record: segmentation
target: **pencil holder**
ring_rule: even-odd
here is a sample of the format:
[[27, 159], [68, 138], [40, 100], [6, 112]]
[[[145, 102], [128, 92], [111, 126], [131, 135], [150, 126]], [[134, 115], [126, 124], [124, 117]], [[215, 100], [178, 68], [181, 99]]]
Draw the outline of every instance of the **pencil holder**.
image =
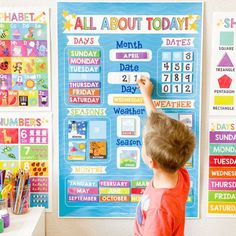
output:
[[11, 202], [11, 208], [13, 213], [19, 215], [27, 213], [29, 210], [29, 196], [30, 186], [28, 185], [23, 186], [25, 187], [20, 188], [20, 186], [16, 187], [13, 187], [12, 191]]
[[3, 198], [5, 199], [0, 199], [0, 217], [3, 221], [4, 225], [4, 228], [8, 227], [10, 223], [10, 217], [8, 211], [8, 198]]

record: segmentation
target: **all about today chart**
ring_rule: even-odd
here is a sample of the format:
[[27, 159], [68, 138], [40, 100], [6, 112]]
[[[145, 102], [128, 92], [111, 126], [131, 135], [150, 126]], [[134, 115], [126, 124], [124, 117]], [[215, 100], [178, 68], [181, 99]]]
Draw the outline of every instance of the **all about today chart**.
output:
[[196, 3], [66, 3], [60, 2], [58, 6], [59, 110], [59, 183], [60, 187], [59, 196], [59, 217], [134, 217], [137, 204], [153, 174], [144, 164], [141, 157], [142, 137], [142, 131], [146, 115], [142, 97], [136, 83], [139, 78], [144, 75], [150, 78], [154, 85], [153, 97], [156, 108], [164, 111], [170, 116], [185, 123], [196, 134], [196, 148], [191, 159], [186, 165], [191, 177], [191, 188], [188, 199], [186, 216], [191, 217], [198, 217], [198, 200], [200, 115], [202, 24], [202, 3]]

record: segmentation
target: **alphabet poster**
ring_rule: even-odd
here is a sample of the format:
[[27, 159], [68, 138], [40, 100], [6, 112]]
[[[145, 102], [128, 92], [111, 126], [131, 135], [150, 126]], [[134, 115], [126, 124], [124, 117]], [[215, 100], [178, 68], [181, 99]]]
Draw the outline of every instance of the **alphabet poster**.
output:
[[13, 117], [11, 112], [1, 112], [0, 119], [0, 169], [10, 170], [12, 173], [16, 173], [19, 168], [27, 170], [30, 172], [30, 206], [33, 207], [42, 206], [49, 210], [51, 209], [52, 189], [52, 148], [51, 141], [52, 143], [51, 124], [51, 115], [40, 113], [33, 114], [28, 112], [22, 113], [16, 113]]
[[60, 2], [58, 8], [59, 111], [59, 217], [117, 217], [122, 218], [135, 216], [136, 207], [147, 184], [152, 179], [152, 172], [144, 163], [141, 156], [142, 134], [146, 114], [142, 97], [136, 83], [142, 74], [151, 79], [155, 88], [153, 94], [154, 104], [158, 110], [162, 110], [172, 117], [185, 123], [196, 134], [196, 148], [190, 160], [186, 165], [191, 177], [191, 187], [186, 208], [186, 217], [199, 217], [199, 157], [201, 74], [203, 6], [201, 2], [170, 3], [84, 3]]
[[212, 54], [210, 102], [209, 140], [209, 171], [208, 194], [208, 216], [221, 216], [236, 217], [236, 154], [235, 142], [236, 138], [235, 123], [236, 114], [235, 116], [236, 102], [235, 98], [236, 86], [235, 79], [236, 51], [235, 47], [236, 37], [236, 12], [232, 12], [228, 13], [224, 12], [219, 12], [214, 14], [213, 21], [213, 31], [214, 39], [212, 46]]
[[48, 9], [39, 10], [34, 10], [7, 8], [1, 8], [0, 11], [0, 110], [7, 110], [11, 109], [20, 110], [49, 110], [50, 103], [49, 99], [50, 83], [50, 69], [49, 30], [49, 14]]

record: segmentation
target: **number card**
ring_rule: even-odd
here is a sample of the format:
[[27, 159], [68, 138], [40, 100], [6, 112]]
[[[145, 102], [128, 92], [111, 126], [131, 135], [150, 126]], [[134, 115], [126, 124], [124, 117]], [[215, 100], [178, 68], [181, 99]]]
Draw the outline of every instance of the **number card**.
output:
[[[195, 72], [194, 67], [195, 64], [194, 59], [194, 53], [198, 53], [195, 51], [185, 51], [184, 47], [176, 46], [171, 47], [167, 46], [171, 49], [168, 51], [161, 49], [159, 52], [158, 63], [161, 67], [158, 74], [158, 78], [161, 78], [160, 82], [157, 80], [158, 90], [158, 94], [161, 98], [163, 94], [169, 93], [173, 97], [179, 96], [184, 97], [186, 96], [186, 93], [191, 94], [195, 97], [193, 86], [196, 86], [197, 81], [193, 80]], [[177, 51], [174, 51], [175, 47]]]
[[179, 120], [192, 129], [196, 137], [196, 147], [192, 156], [186, 165], [191, 177], [191, 186], [186, 207], [186, 216], [191, 218], [198, 217], [199, 199], [199, 173], [200, 102], [202, 25], [202, 2], [136, 3], [116, 3], [58, 2], [58, 40], [59, 104], [59, 217], [100, 218], [135, 217], [136, 207], [148, 183], [152, 177], [152, 172], [144, 163], [141, 156], [144, 121], [147, 115], [137, 82], [144, 76], [150, 79], [154, 85], [153, 100], [155, 107], [162, 110], [174, 119]]

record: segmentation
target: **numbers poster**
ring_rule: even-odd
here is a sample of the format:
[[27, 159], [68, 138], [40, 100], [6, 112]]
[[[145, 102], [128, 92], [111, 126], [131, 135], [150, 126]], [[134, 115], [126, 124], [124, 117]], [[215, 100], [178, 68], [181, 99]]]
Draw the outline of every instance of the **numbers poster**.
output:
[[49, 13], [47, 9], [41, 10], [32, 10], [5, 8], [1, 8], [0, 11], [0, 109], [3, 110], [11, 109], [40, 110], [49, 110], [50, 103], [49, 99], [50, 83], [50, 77], [49, 64], [50, 60], [49, 49]]
[[30, 171], [30, 207], [42, 206], [49, 210], [51, 207], [51, 201], [52, 195], [51, 191], [52, 187], [52, 159], [51, 161], [52, 151], [51, 141], [52, 137], [51, 130], [51, 115], [38, 113], [33, 115], [27, 112], [23, 114], [16, 114], [12, 117], [12, 113], [2, 112], [0, 119], [0, 169], [4, 169], [12, 171], [13, 173], [17, 172], [19, 168]]
[[235, 217], [236, 213], [236, 153], [235, 142], [236, 136], [235, 120], [236, 116], [235, 114], [236, 102], [235, 98], [236, 84], [234, 79], [236, 74], [235, 71], [236, 59], [235, 61], [236, 53], [235, 45], [236, 39], [236, 12], [219, 12], [214, 14], [213, 23], [213, 34], [215, 39], [212, 45], [212, 57], [210, 103], [209, 138], [209, 158], [208, 203], [208, 216], [222, 216]]
[[191, 187], [186, 208], [186, 216], [194, 218], [199, 217], [199, 154], [201, 87], [202, 27], [203, 7], [201, 2], [131, 3], [85, 3], [59, 2], [58, 8], [59, 108], [59, 217], [110, 217], [116, 217], [123, 218], [135, 216], [136, 207], [147, 184], [152, 179], [152, 172], [144, 163], [141, 156], [142, 138], [142, 130], [145, 122], [146, 114], [142, 97], [136, 83], [139, 78], [144, 75], [151, 79], [154, 85], [153, 100], [157, 109], [162, 110], [173, 118], [182, 121], [196, 134], [196, 148], [190, 160], [186, 165], [191, 177]]

